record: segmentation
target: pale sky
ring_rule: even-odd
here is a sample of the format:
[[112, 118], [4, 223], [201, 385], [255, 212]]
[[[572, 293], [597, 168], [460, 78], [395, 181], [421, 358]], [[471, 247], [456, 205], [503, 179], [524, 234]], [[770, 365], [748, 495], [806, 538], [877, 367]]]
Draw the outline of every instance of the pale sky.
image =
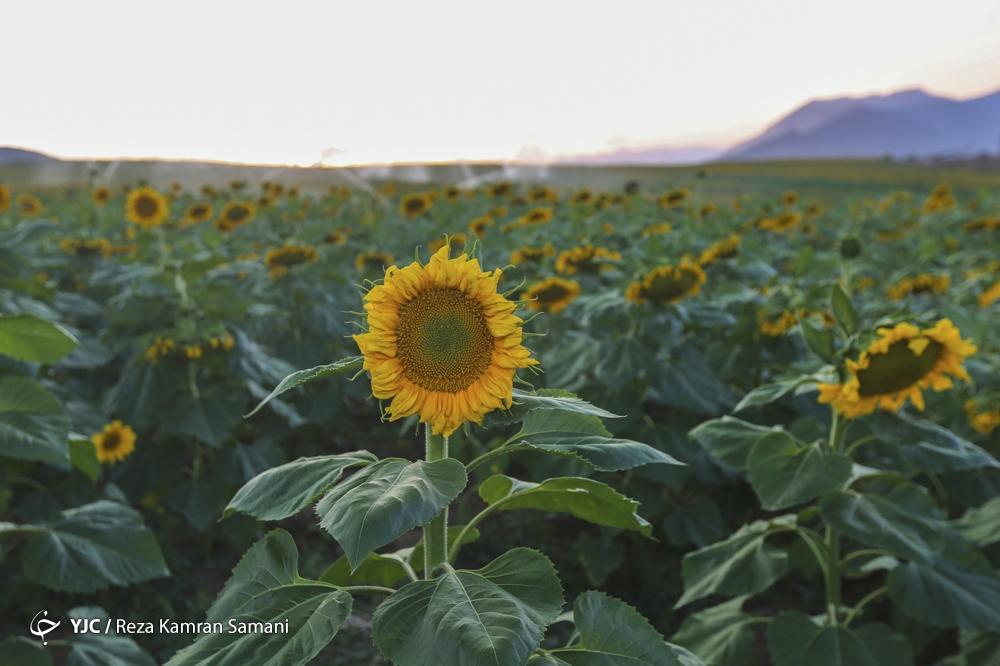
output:
[[19, 0], [6, 3], [0, 15], [0, 144], [30, 147], [69, 157], [166, 157], [291, 164], [330, 163], [513, 158], [529, 147], [551, 155], [597, 151], [621, 142], [724, 145], [747, 136], [810, 97], [859, 94], [919, 86], [936, 93], [968, 98], [1000, 88], [1000, 0], [750, 0], [630, 1], [626, 0], [354, 1], [173, 0], [166, 2], [95, 0]]

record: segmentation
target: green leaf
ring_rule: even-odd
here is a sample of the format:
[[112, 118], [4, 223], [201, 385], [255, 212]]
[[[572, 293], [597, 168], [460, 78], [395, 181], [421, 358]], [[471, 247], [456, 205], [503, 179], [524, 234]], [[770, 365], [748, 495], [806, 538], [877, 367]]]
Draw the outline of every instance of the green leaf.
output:
[[914, 473], [927, 472], [955, 472], [989, 467], [1000, 468], [1000, 462], [986, 451], [952, 432], [930, 421], [901, 412], [896, 414], [878, 413], [873, 420], [875, 433], [882, 441], [887, 443], [886, 450], [897, 462], [900, 469]]
[[58, 399], [38, 383], [25, 377], [9, 376], [0, 378], [0, 456], [42, 462], [65, 469], [69, 469], [70, 457], [68, 442], [69, 430], [69, 419]]
[[508, 440], [508, 446], [533, 448], [552, 454], [567, 456], [582, 460], [599, 471], [620, 471], [648, 464], [661, 464], [684, 465], [680, 461], [646, 444], [630, 440], [614, 438], [605, 428], [598, 417], [577, 412], [562, 411], [554, 409], [533, 409], [525, 417], [520, 431]]
[[905, 639], [890, 632], [884, 627], [873, 629], [866, 627], [857, 632], [842, 626], [820, 626], [807, 616], [797, 611], [788, 611], [777, 616], [770, 624], [767, 634], [767, 640], [775, 666], [902, 666], [912, 665], [912, 655]]
[[[117, 635], [112, 622], [110, 633], [87, 634], [73, 634], [70, 639], [70, 650], [67, 660], [67, 666], [155, 666], [156, 661], [130, 638]], [[103, 630], [109, 615], [100, 607], [78, 607], [70, 610], [68, 616], [74, 619], [98, 619]]]
[[832, 363], [835, 359], [835, 340], [833, 331], [826, 329], [818, 329], [806, 319], [801, 319], [799, 322], [803, 337], [809, 349], [822, 359]]
[[22, 636], [9, 637], [0, 642], [0, 666], [52, 666], [53, 662], [47, 650], [39, 641]]
[[960, 648], [959, 659], [947, 661], [948, 666], [995, 666], [1000, 663], [1000, 634], [985, 632], [971, 632], [963, 631], [960, 635]]
[[781, 380], [757, 387], [747, 393], [734, 408], [735, 413], [748, 407], [768, 404], [775, 401], [793, 391], [803, 384], [816, 381], [812, 376], [807, 376]]
[[228, 516], [235, 512], [245, 513], [261, 520], [281, 520], [297, 513], [320, 498], [330, 487], [340, 479], [346, 469], [356, 466], [366, 466], [378, 460], [374, 455], [366, 451], [357, 451], [343, 454], [302, 458], [267, 470], [254, 477], [239, 489], [226, 507], [224, 515]]
[[697, 442], [717, 459], [739, 470], [745, 469], [752, 445], [764, 436], [780, 430], [780, 428], [760, 426], [728, 416], [704, 422], [689, 432], [689, 436]]
[[847, 334], [851, 335], [857, 330], [858, 318], [856, 311], [850, 299], [839, 284], [835, 283], [831, 290], [831, 308], [836, 318]]
[[953, 526], [968, 540], [980, 546], [985, 546], [1000, 542], [1000, 497], [995, 497], [979, 507], [968, 510], [959, 520], [954, 522]]
[[894, 602], [902, 611], [923, 623], [934, 626], [949, 627], [956, 626], [965, 629], [1000, 632], [1000, 578], [993, 572], [973, 571], [946, 560], [939, 560], [932, 567], [918, 562], [909, 562], [893, 569], [888, 575], [887, 582], [888, 593]]
[[316, 509], [322, 525], [340, 544], [353, 567], [358, 567], [367, 555], [377, 548], [394, 540], [411, 529], [429, 522], [446, 507], [466, 487], [467, 479], [464, 465], [451, 457], [431, 462], [419, 461], [413, 463], [399, 458], [389, 458], [375, 463], [361, 470], [337, 486], [321, 499]]
[[573, 548], [577, 559], [590, 585], [597, 586], [603, 585], [609, 576], [621, 566], [625, 557], [625, 545], [617, 538], [619, 530], [599, 530], [594, 533], [587, 531], [581, 532], [577, 538]]
[[688, 617], [671, 640], [690, 649], [696, 654], [709, 666], [731, 666], [745, 661], [745, 657], [753, 652], [755, 640], [752, 627], [756, 620], [742, 611], [742, 606], [748, 597], [742, 596], [718, 605], [704, 609]]
[[639, 532], [645, 536], [650, 536], [652, 527], [647, 521], [637, 514], [639, 503], [619, 493], [606, 484], [592, 479], [577, 477], [559, 477], [547, 479], [540, 483], [525, 482], [503, 475], [494, 475], [483, 482], [479, 488], [479, 495], [489, 505], [497, 505], [498, 510], [530, 509], [571, 514], [576, 517], [600, 525], [623, 528]]
[[[701, 663], [685, 654], [687, 651], [667, 643], [642, 615], [629, 605], [604, 593], [591, 591], [580, 595], [574, 605], [574, 620], [580, 639], [570, 647], [548, 651], [550, 656], [560, 661], [554, 662], [578, 666], [682, 666]], [[682, 660], [681, 655], [686, 655], [688, 659]]]
[[22, 565], [29, 579], [53, 590], [85, 593], [101, 590], [110, 585], [124, 586], [169, 574], [155, 538], [142, 521], [141, 515], [128, 506], [105, 500], [62, 511], [61, 518], [53, 524], [33, 526], [21, 552]]
[[373, 616], [373, 639], [380, 652], [399, 666], [439, 666], [457, 664], [500, 666], [525, 663], [542, 638], [545, 629], [560, 613], [563, 603], [561, 587], [555, 569], [544, 555], [526, 548], [514, 548], [477, 571], [450, 570], [435, 579], [412, 582], [392, 595], [378, 607]]
[[194, 437], [210, 446], [220, 446], [228, 439], [236, 427], [242, 423], [241, 415], [245, 407], [245, 397], [242, 391], [227, 390], [220, 386], [212, 386], [202, 391], [198, 398], [187, 397], [174, 399], [161, 409], [163, 425], [169, 433], [182, 437]]
[[13, 316], [0, 316], [0, 354], [25, 362], [54, 363], [71, 352], [78, 344], [76, 338], [65, 329], [58, 325], [30, 315], [15, 315]]
[[338, 374], [356, 373], [363, 368], [363, 356], [354, 356], [342, 359], [334, 363], [297, 371], [287, 376], [250, 412], [246, 414], [244, 418], [249, 418], [255, 414], [273, 399], [292, 389], [312, 381]]
[[825, 452], [815, 445], [804, 445], [787, 432], [774, 432], [763, 437], [753, 445], [748, 461], [748, 471], [749, 479], [765, 510], [775, 510], [787, 508], [804, 502], [841, 487], [850, 477], [852, 466], [850, 458], [844, 455]]
[[766, 589], [787, 572], [789, 560], [785, 552], [767, 545], [764, 540], [772, 533], [789, 529], [795, 522], [794, 514], [777, 517], [769, 521], [756, 521], [744, 526], [725, 540], [686, 554], [683, 560], [682, 569], [685, 590], [675, 609], [713, 593], [731, 596], [756, 594]]
[[621, 416], [603, 409], [581, 399], [570, 392], [545, 389], [534, 392], [526, 392], [519, 389], [514, 389], [512, 395], [514, 403], [522, 405], [530, 409], [551, 409], [590, 415], [602, 418], [621, 418]]
[[68, 440], [70, 461], [73, 467], [78, 470], [86, 476], [92, 481], [96, 481], [100, 478], [101, 472], [100, 462], [98, 461], [94, 444], [90, 439], [74, 437]]
[[[244, 666], [248, 664], [302, 664], [316, 656], [336, 634], [351, 612], [353, 600], [347, 592], [325, 583], [303, 579], [298, 574], [298, 552], [291, 536], [283, 530], [274, 530], [250, 548], [233, 571], [232, 575], [208, 612], [206, 621], [222, 623], [223, 633], [205, 633], [191, 645], [183, 649], [166, 663], [170, 666]], [[237, 623], [252, 622], [288, 622], [288, 633], [228, 633], [230, 620]]]
[[945, 522], [927, 516], [914, 513], [888, 499], [875, 495], [862, 495], [857, 493], [841, 491], [829, 494], [822, 499], [820, 506], [823, 520], [851, 539], [865, 546], [882, 548], [905, 558], [926, 562], [932, 561], [934, 555], [944, 549], [947, 530]]

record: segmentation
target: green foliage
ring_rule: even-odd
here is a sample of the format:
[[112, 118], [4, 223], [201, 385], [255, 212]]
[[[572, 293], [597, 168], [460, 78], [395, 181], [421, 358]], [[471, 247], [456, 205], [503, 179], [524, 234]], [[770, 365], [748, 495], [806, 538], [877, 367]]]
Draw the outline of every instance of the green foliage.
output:
[[0, 316], [0, 355], [8, 356], [20, 361], [32, 362], [53, 363], [67, 355], [79, 344], [74, 336], [61, 326], [30, 315], [16, 315], [14, 316]]

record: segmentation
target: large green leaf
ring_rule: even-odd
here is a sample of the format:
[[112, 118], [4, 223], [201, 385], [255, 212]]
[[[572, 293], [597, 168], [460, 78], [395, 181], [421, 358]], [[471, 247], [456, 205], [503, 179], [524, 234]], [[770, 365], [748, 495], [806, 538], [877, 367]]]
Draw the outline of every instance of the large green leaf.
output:
[[[574, 605], [574, 620], [580, 639], [570, 647], [547, 651], [554, 664], [576, 666], [683, 666], [700, 663], [681, 648], [668, 644], [642, 615], [626, 603], [600, 592], [586, 592], [578, 597]], [[531, 666], [546, 663], [534, 659]]]
[[577, 477], [561, 477], [551, 478], [539, 483], [526, 482], [502, 475], [495, 475], [483, 482], [479, 488], [479, 495], [488, 505], [497, 505], [498, 510], [531, 509], [572, 514], [576, 517], [596, 524], [627, 529], [640, 532], [647, 537], [651, 534], [652, 526], [636, 512], [640, 503], [619, 493], [606, 484], [592, 479]]
[[675, 607], [679, 607], [711, 594], [720, 594], [731, 596], [756, 594], [766, 589], [788, 571], [788, 555], [783, 551], [765, 544], [766, 536], [779, 531], [786, 531], [795, 525], [794, 515], [785, 515], [766, 521], [757, 521], [746, 525], [726, 539], [685, 555], [682, 566], [685, 591]]
[[71, 436], [68, 442], [69, 451], [72, 467], [79, 471], [92, 481], [96, 481], [101, 476], [101, 466], [96, 454], [96, 449], [94, 443], [89, 439], [75, 436]]
[[849, 538], [865, 546], [882, 548], [905, 558], [926, 562], [931, 562], [934, 556], [944, 548], [947, 528], [945, 523], [933, 517], [915, 513], [888, 499], [875, 495], [864, 495], [854, 492], [837, 491], [824, 497], [820, 505], [823, 519]]
[[781, 380], [756, 387], [745, 395], [733, 409], [735, 413], [748, 407], [769, 404], [790, 393], [806, 383], [814, 382], [815, 378], [811, 376], [804, 376]]
[[1000, 663], [1000, 633], [962, 631], [960, 637], [960, 654], [944, 663], [948, 666], [995, 666]]
[[366, 451], [357, 451], [343, 454], [302, 458], [262, 472], [243, 485], [225, 508], [225, 516], [235, 512], [245, 513], [261, 520], [279, 520], [294, 515], [315, 501], [340, 478], [346, 469], [356, 466], [366, 466], [376, 461], [377, 457]]
[[220, 446], [229, 438], [233, 431], [242, 421], [242, 413], [245, 408], [245, 397], [243, 392], [230, 390], [220, 386], [212, 386], [202, 391], [198, 398], [185, 397], [172, 399], [169, 404], [162, 407], [162, 423], [166, 431], [180, 437], [194, 437], [211, 446]]
[[513, 401], [530, 409], [553, 409], [590, 415], [602, 418], [621, 418], [618, 415], [591, 404], [568, 392], [550, 390], [540, 390], [536, 392], [526, 392], [515, 388], [512, 393]]
[[707, 421], [690, 431], [689, 436], [697, 442], [717, 459], [737, 469], [745, 469], [752, 446], [765, 435], [778, 431], [778, 428], [761, 426], [728, 416]]
[[748, 597], [742, 596], [718, 605], [704, 609], [688, 617], [671, 640], [690, 649], [709, 666], [739, 666], [754, 649], [754, 638], [752, 627], [756, 619], [742, 611], [742, 606]]
[[1000, 578], [993, 572], [967, 569], [958, 564], [945, 560], [938, 560], [933, 566], [912, 562], [894, 568], [889, 574], [887, 581], [889, 595], [902, 611], [920, 621], [934, 626], [951, 627], [955, 626], [965, 629], [989, 631], [1000, 631]]
[[53, 363], [70, 353], [78, 344], [76, 338], [61, 326], [30, 315], [16, 315], [12, 316], [0, 316], [0, 355], [7, 356], [20, 361], [31, 362]]
[[[70, 650], [67, 660], [67, 666], [155, 666], [156, 661], [131, 638], [117, 635], [112, 622], [109, 633], [84, 633], [72, 635], [70, 639]], [[103, 631], [109, 615], [100, 607], [78, 607], [70, 610], [68, 614], [71, 619], [98, 619]]]
[[781, 431], [771, 433], [760, 439], [753, 445], [748, 461], [749, 479], [765, 510], [779, 510], [800, 504], [827, 492], [840, 488], [850, 477], [852, 466], [851, 459], [844, 455], [825, 452], [815, 445], [804, 445], [788, 433]]
[[788, 611], [777, 616], [770, 624], [767, 634], [768, 645], [775, 666], [912, 666], [913, 657], [906, 639], [891, 632], [883, 625], [873, 625], [854, 631], [842, 626], [820, 626], [807, 616], [797, 611]]
[[963, 536], [977, 545], [984, 546], [1000, 542], [1000, 497], [995, 497], [979, 507], [968, 510], [960, 519], [952, 523]]
[[428, 462], [423, 461], [411, 462], [397, 458], [389, 458], [366, 467], [335, 487], [321, 499], [316, 508], [322, 525], [340, 544], [353, 567], [359, 566], [366, 556], [377, 548], [394, 540], [411, 529], [429, 522], [465, 489], [467, 479], [464, 465], [452, 458]]
[[560, 613], [563, 603], [561, 586], [554, 568], [545, 556], [531, 549], [517, 548], [507, 552], [483, 568], [475, 571], [450, 570], [435, 579], [413, 582], [399, 590], [380, 605], [373, 615], [373, 640], [382, 654], [400, 666], [442, 666], [446, 665], [503, 666], [526, 663], [529, 655], [538, 645], [545, 629]]
[[22, 565], [28, 577], [35, 582], [55, 590], [81, 593], [98, 591], [110, 585], [124, 586], [169, 574], [155, 538], [143, 523], [140, 514], [129, 507], [115, 502], [101, 500], [90, 504], [63, 511], [59, 520], [51, 524], [28, 526], [28, 536], [21, 552]]
[[65, 469], [69, 468], [70, 457], [68, 444], [69, 428], [69, 419], [58, 399], [38, 383], [25, 377], [0, 377], [0, 456], [43, 462]]
[[[351, 612], [353, 600], [348, 593], [329, 584], [300, 578], [298, 571], [298, 552], [291, 536], [283, 530], [274, 530], [247, 551], [208, 612], [206, 622], [222, 624], [223, 633], [204, 633], [191, 645], [181, 650], [167, 663], [171, 666], [244, 666], [248, 664], [302, 664], [312, 659], [336, 634]], [[288, 623], [288, 633], [229, 633], [230, 621], [238, 624], [252, 622]]]
[[849, 297], [840, 285], [835, 283], [831, 290], [831, 308], [838, 322], [843, 328], [846, 333], [850, 335], [857, 329], [858, 319], [857, 313]]
[[363, 356], [354, 356], [342, 359], [334, 363], [297, 371], [285, 377], [252, 411], [245, 415], [248, 419], [255, 414], [272, 400], [284, 393], [308, 382], [338, 374], [356, 373], [362, 369], [363, 363]]
[[525, 416], [521, 430], [508, 441], [508, 446], [533, 448], [549, 453], [577, 458], [601, 471], [619, 471], [650, 464], [684, 465], [673, 457], [646, 444], [631, 440], [612, 437], [597, 416], [582, 413], [552, 409], [533, 409]]
[[989, 467], [1000, 468], [1000, 462], [986, 451], [945, 428], [930, 421], [901, 412], [896, 414], [878, 413], [873, 420], [875, 433], [885, 444], [885, 452], [895, 461], [896, 468], [912, 473], [929, 472], [955, 472]]

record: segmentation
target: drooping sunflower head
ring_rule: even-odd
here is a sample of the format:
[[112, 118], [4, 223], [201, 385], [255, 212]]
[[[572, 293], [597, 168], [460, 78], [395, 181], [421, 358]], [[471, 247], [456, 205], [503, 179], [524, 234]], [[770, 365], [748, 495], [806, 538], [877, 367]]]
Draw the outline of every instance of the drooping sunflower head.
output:
[[0, 184], [0, 214], [6, 211], [10, 205], [10, 191], [8, 187], [4, 184]]
[[546, 311], [554, 314], [563, 310], [578, 297], [582, 289], [578, 282], [557, 277], [551, 277], [529, 285], [522, 296], [530, 310], [536, 311]]
[[964, 408], [969, 424], [976, 432], [987, 435], [991, 433], [1000, 426], [1000, 403], [994, 402], [992, 408], [988, 406], [990, 404], [978, 398], [976, 399], [970, 399], [965, 402]]
[[66, 253], [70, 255], [82, 258], [86, 258], [105, 257], [111, 255], [111, 245], [109, 241], [105, 239], [95, 239], [63, 238], [60, 242], [60, 248]]
[[934, 188], [923, 204], [923, 212], [929, 214], [950, 210], [955, 207], [957, 202], [949, 183], [941, 183]]
[[522, 247], [513, 251], [511, 255], [511, 263], [515, 265], [534, 264], [539, 264], [547, 258], [554, 255], [554, 248], [551, 243], [547, 243], [543, 246], [536, 247], [526, 246]]
[[993, 232], [1000, 229], [1000, 216], [994, 216], [975, 219], [962, 225], [962, 230], [967, 233], [984, 232]]
[[424, 214], [432, 207], [432, 198], [426, 193], [409, 193], [402, 198], [400, 205], [400, 212], [408, 219], [412, 219]]
[[23, 217], [30, 218], [36, 217], [42, 213], [44, 209], [42, 202], [37, 196], [30, 194], [22, 194], [17, 197], [15, 205], [17, 210]]
[[355, 267], [360, 271], [369, 275], [382, 272], [393, 260], [392, 255], [380, 252], [362, 252], [355, 257]]
[[629, 301], [636, 303], [651, 303], [657, 305], [675, 303], [698, 294], [707, 277], [701, 266], [685, 258], [677, 265], [665, 265], [652, 269], [639, 280], [631, 283], [626, 290], [626, 296]]
[[205, 222], [212, 218], [214, 211], [213, 206], [207, 202], [195, 203], [188, 207], [181, 222], [183, 226], [198, 224]]
[[555, 203], [558, 199], [558, 194], [555, 189], [544, 185], [536, 185], [530, 189], [528, 197], [531, 201], [536, 202]]
[[782, 234], [786, 233], [797, 227], [802, 222], [802, 214], [795, 211], [786, 211], [776, 216], [766, 218], [760, 221], [758, 225], [760, 229]]
[[317, 257], [317, 253], [314, 247], [303, 245], [286, 245], [281, 247], [272, 249], [267, 252], [264, 259], [265, 263], [269, 269], [271, 277], [277, 279], [287, 274], [292, 267], [315, 261]]
[[104, 206], [109, 202], [112, 196], [111, 190], [107, 187], [102, 186], [94, 189], [92, 193], [92, 199], [95, 204], [99, 206]]
[[763, 335], [770, 337], [779, 337], [783, 335], [793, 328], [798, 322], [798, 318], [795, 312], [787, 310], [780, 312], [777, 316], [770, 316], [764, 311], [758, 312], [758, 328]]
[[734, 257], [739, 253], [739, 248], [741, 240], [739, 235], [733, 234], [726, 238], [713, 244], [704, 250], [700, 255], [698, 263], [703, 266], [711, 264], [717, 261]]
[[221, 213], [215, 222], [215, 227], [219, 230], [225, 232], [229, 232], [250, 222], [254, 219], [256, 212], [256, 208], [254, 204], [248, 201], [231, 201], [226, 204]]
[[94, 444], [98, 461], [103, 464], [108, 464], [118, 462], [124, 459], [135, 450], [136, 434], [130, 426], [124, 424], [119, 420], [114, 420], [104, 426], [101, 431], [92, 435], [91, 440]]
[[132, 223], [143, 228], [153, 228], [159, 226], [165, 222], [169, 215], [169, 206], [166, 197], [156, 190], [147, 186], [143, 186], [130, 191], [127, 197], [125, 211], [127, 220]]
[[483, 215], [472, 220], [469, 224], [469, 230], [479, 238], [485, 237], [490, 226], [491, 228], [496, 223], [490, 215]]
[[846, 362], [847, 380], [841, 384], [819, 384], [819, 401], [830, 405], [839, 413], [849, 418], [870, 414], [877, 409], [895, 412], [902, 408], [908, 399], [922, 412], [925, 405], [922, 390], [930, 389], [942, 391], [952, 387], [952, 377], [969, 381], [969, 376], [963, 365], [964, 359], [976, 353], [976, 347], [969, 341], [961, 338], [960, 331], [947, 319], [941, 319], [932, 327], [923, 329], [905, 322], [890, 328], [878, 328], [876, 340], [855, 360]]
[[488, 187], [487, 192], [492, 198], [501, 198], [510, 195], [513, 191], [513, 184], [509, 181], [499, 181], [492, 184]]
[[621, 260], [621, 253], [602, 247], [597, 247], [590, 245], [583, 245], [560, 253], [556, 261], [556, 271], [563, 274], [597, 274], [614, 268], [614, 264]]
[[513, 382], [517, 369], [537, 364], [522, 343], [522, 321], [515, 313], [516, 305], [497, 291], [502, 271], [484, 272], [477, 261], [463, 254], [451, 259], [447, 245], [435, 253], [426, 265], [415, 262], [402, 268], [388, 267], [383, 283], [372, 288], [365, 297], [367, 332], [353, 337], [364, 357], [364, 369], [370, 373], [373, 396], [391, 402], [384, 410], [390, 421], [416, 414], [436, 434], [449, 435], [466, 421], [480, 423], [487, 412], [511, 406]]
[[935, 275], [924, 273], [911, 277], [904, 278], [888, 289], [887, 294], [892, 300], [901, 300], [910, 295], [933, 294], [942, 294], [947, 292], [950, 286], [950, 278], [946, 275]]

